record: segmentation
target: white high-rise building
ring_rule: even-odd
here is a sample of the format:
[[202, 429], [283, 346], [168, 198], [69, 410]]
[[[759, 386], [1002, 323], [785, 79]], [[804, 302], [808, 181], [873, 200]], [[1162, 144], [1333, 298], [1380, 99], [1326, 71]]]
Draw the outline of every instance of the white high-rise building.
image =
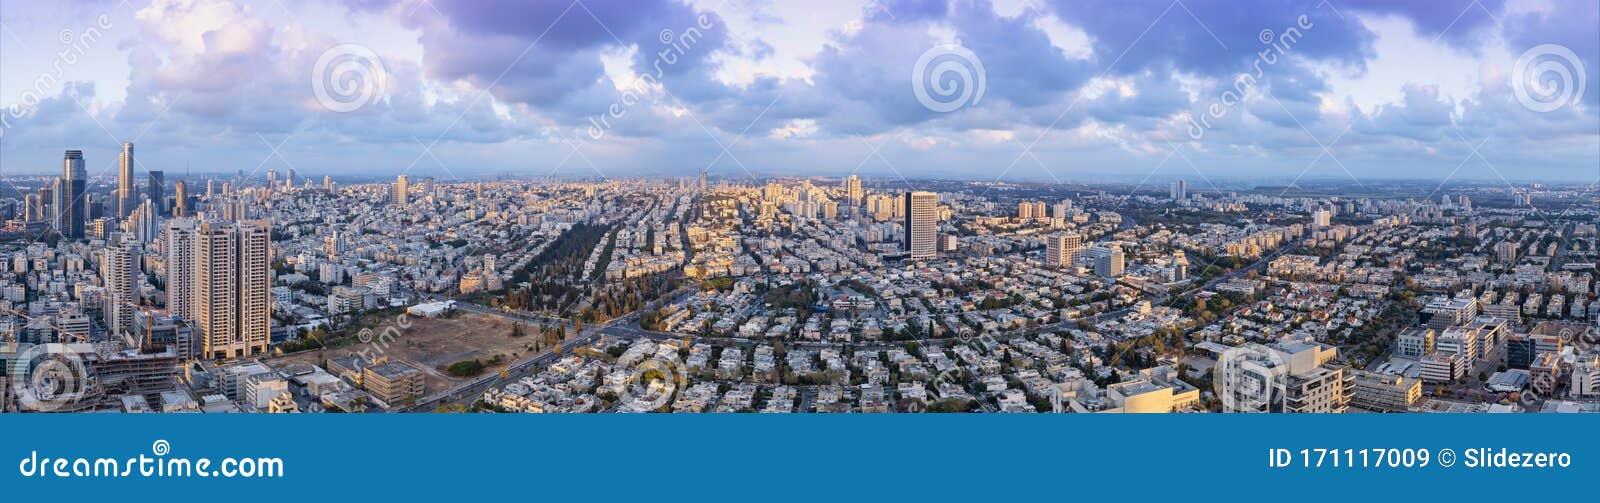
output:
[[195, 325], [203, 342], [203, 355], [208, 358], [227, 358], [248, 356], [265, 352], [270, 339], [270, 311], [271, 307], [269, 274], [270, 224], [259, 221], [236, 223], [202, 222], [196, 232], [196, 284], [194, 300]]
[[236, 259], [238, 250], [237, 233], [232, 225], [216, 222], [203, 222], [196, 231], [194, 307], [195, 326], [202, 341], [203, 356], [207, 358], [224, 358], [244, 353], [248, 346], [239, 340], [237, 320], [238, 294], [237, 289], [239, 268]]
[[1173, 182], [1172, 183], [1169, 190], [1171, 199], [1178, 201], [1183, 200], [1187, 198], [1187, 185], [1185, 180], [1180, 179]]
[[904, 197], [905, 246], [912, 260], [934, 259], [937, 255], [937, 210], [938, 198], [937, 193], [917, 191], [906, 193]]
[[105, 293], [103, 312], [105, 326], [114, 334], [128, 333], [133, 327], [134, 312], [138, 304], [137, 283], [139, 279], [138, 264], [140, 248], [136, 240], [127, 235], [117, 235], [112, 240], [114, 244], [106, 247], [103, 255], [101, 271]]
[[1050, 266], [1057, 267], [1067, 267], [1075, 263], [1083, 248], [1082, 237], [1075, 232], [1065, 232], [1048, 236], [1046, 246], [1045, 263]]
[[1062, 201], [1054, 205], [1050, 216], [1054, 218], [1066, 218], [1072, 209], [1072, 203], [1069, 201]]
[[852, 206], [860, 206], [864, 197], [864, 191], [859, 177], [855, 175], [850, 175], [846, 181], [846, 195], [848, 200]]
[[238, 227], [239, 241], [240, 283], [239, 287], [240, 305], [239, 313], [242, 338], [252, 350], [259, 347], [263, 353], [270, 342], [272, 298], [270, 294], [271, 282], [270, 266], [271, 226], [267, 221], [242, 222]]
[[193, 320], [195, 316], [193, 309], [196, 284], [196, 222], [189, 218], [171, 219], [165, 229], [165, 255], [167, 308], [171, 315], [181, 317], [187, 321]]
[[157, 239], [160, 231], [159, 216], [153, 201], [145, 199], [134, 211], [130, 213], [129, 218], [125, 223], [125, 230], [130, 233], [139, 243], [144, 244], [150, 243]]
[[1094, 271], [1096, 275], [1107, 278], [1117, 278], [1123, 274], [1125, 266], [1124, 252], [1117, 246], [1113, 245], [1108, 247], [1090, 247], [1083, 254], [1093, 260]]
[[1314, 227], [1329, 227], [1331, 224], [1332, 212], [1326, 209], [1319, 209], [1311, 212], [1311, 219]]
[[1185, 281], [1188, 277], [1188, 269], [1190, 264], [1184, 251], [1180, 249], [1174, 251], [1173, 258], [1173, 281]]

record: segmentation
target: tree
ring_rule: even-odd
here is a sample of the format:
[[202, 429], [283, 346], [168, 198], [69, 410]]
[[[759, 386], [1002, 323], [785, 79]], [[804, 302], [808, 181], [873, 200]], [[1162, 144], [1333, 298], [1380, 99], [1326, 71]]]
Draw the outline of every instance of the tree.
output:
[[464, 360], [453, 363], [447, 367], [446, 372], [455, 377], [470, 377], [482, 373], [484, 366], [479, 360]]

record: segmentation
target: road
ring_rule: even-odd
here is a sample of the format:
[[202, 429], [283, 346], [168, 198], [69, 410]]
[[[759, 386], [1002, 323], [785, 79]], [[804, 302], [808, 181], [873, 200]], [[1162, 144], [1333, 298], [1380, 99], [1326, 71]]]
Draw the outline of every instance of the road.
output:
[[[661, 341], [680, 341], [687, 337], [693, 342], [717, 342], [750, 345], [764, 344], [769, 340], [738, 337], [714, 337], [647, 330], [639, 327], [637, 320], [643, 312], [661, 304], [657, 301], [642, 309], [605, 323], [586, 327], [580, 337], [562, 342], [560, 353], [548, 351], [508, 366], [504, 378], [498, 373], [458, 385], [447, 391], [426, 398], [412, 407], [412, 411], [430, 411], [441, 405], [469, 402], [487, 390], [530, 374], [578, 348], [592, 344], [602, 335], [621, 339]], [[1272, 260], [1299, 247], [1301, 242], [1296, 240], [1242, 268], [1227, 272], [1198, 286], [1177, 294], [1170, 299], [1163, 296], [1150, 299], [1153, 304], [1164, 305], [1170, 300], [1192, 295], [1253, 271], [1261, 271]], [[996, 334], [994, 338], [1002, 340], [1075, 326], [1081, 322], [1095, 324], [1107, 319], [1126, 315], [1134, 307], [1126, 307], [1086, 317], [1067, 320]], [[498, 309], [458, 301], [457, 308], [466, 311], [544, 325], [569, 325], [571, 320], [529, 312]], [[846, 347], [871, 350], [902, 348], [907, 341], [842, 343], [787, 341], [788, 347], [812, 350]], [[949, 343], [965, 340], [958, 337], [917, 339], [918, 343]], [[675, 301], [694, 293], [693, 285], [686, 285], [670, 296]], [[813, 396], [802, 392], [799, 405], [804, 409]]]
[[594, 332], [582, 337], [561, 343], [562, 352], [547, 351], [529, 359], [519, 361], [508, 366], [505, 370], [505, 378], [499, 373], [490, 374], [456, 386], [445, 392], [433, 395], [418, 402], [408, 410], [415, 412], [431, 411], [443, 405], [473, 402], [484, 392], [490, 389], [535, 373], [539, 369], [552, 363], [561, 357], [572, 353], [574, 349], [592, 344], [599, 337]]
[[572, 320], [525, 311], [518, 311], [494, 308], [477, 304], [458, 301], [454, 305], [459, 310], [480, 314], [510, 318], [514, 320], [530, 322], [545, 325], [570, 325]]

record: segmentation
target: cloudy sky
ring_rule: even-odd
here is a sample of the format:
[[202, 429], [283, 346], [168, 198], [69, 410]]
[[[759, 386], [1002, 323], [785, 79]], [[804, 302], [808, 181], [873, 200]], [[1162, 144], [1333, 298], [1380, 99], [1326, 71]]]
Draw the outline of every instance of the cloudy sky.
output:
[[868, 176], [1068, 181], [1192, 179], [1247, 180], [1422, 178], [1595, 181], [1600, 174], [1600, 2], [1588, 0], [1305, 0], [1056, 1], [1045, 0], [662, 0], [99, 0], [43, 1], [0, 0], [0, 173], [57, 172], [63, 148], [83, 148], [93, 175], [110, 171], [119, 141], [136, 141], [142, 168], [194, 173], [294, 169], [309, 175], [558, 176], [682, 175], [704, 170], [725, 177], [861, 173]]

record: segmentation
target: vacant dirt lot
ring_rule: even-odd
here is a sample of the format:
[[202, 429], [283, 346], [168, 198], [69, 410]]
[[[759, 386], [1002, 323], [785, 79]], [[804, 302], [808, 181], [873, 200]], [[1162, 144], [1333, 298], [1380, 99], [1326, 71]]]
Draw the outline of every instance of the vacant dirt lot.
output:
[[[444, 369], [454, 362], [477, 359], [486, 365], [485, 374], [497, 372], [507, 364], [533, 353], [535, 344], [543, 339], [540, 326], [524, 322], [521, 337], [512, 337], [514, 322], [501, 317], [465, 312], [457, 312], [448, 318], [405, 317], [405, 328], [395, 316], [372, 318], [377, 323], [363, 335], [346, 335], [333, 338], [325, 349], [306, 351], [268, 360], [268, 365], [279, 366], [294, 363], [325, 364], [326, 360], [358, 353], [370, 358], [387, 357], [393, 361], [405, 361], [428, 372], [427, 393], [443, 390], [461, 380], [447, 375]], [[500, 357], [500, 364], [489, 364], [496, 356]]]

